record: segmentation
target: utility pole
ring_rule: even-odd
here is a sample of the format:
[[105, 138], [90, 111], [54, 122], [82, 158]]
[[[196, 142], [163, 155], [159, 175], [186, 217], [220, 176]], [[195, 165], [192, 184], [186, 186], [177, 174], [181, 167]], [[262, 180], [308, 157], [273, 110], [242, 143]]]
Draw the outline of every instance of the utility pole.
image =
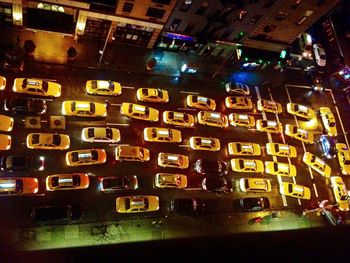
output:
[[112, 31], [112, 26], [111, 24], [105, 41], [104, 46], [102, 50], [103, 51], [99, 50], [100, 57], [98, 62], [98, 66], [101, 66], [101, 64], [105, 50], [108, 43], [109, 38]]

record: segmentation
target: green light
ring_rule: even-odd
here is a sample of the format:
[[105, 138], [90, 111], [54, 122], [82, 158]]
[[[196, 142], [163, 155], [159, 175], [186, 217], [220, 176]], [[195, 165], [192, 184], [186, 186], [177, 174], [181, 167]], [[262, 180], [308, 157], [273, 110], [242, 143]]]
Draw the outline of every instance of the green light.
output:
[[268, 61], [267, 60], [267, 64], [270, 64], [272, 62]]
[[282, 50], [280, 54], [280, 58], [284, 59], [286, 57], [287, 53], [287, 51], [286, 50]]
[[248, 61], [248, 58], [246, 57], [243, 59], [246, 61]]
[[261, 60], [258, 60], [259, 64], [263, 63], [263, 60], [259, 59]]
[[280, 60], [279, 62], [278, 60], [278, 64], [281, 64]]

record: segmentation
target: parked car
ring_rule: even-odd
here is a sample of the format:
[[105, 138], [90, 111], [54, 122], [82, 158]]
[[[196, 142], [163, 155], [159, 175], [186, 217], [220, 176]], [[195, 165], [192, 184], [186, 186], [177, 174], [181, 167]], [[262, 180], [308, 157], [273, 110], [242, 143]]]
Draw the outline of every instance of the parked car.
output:
[[46, 224], [59, 223], [64, 224], [79, 220], [83, 217], [84, 213], [82, 205], [78, 204], [74, 204], [70, 205], [66, 205], [46, 206], [41, 206], [32, 208], [31, 213], [31, 218], [35, 224]]
[[310, 70], [309, 73], [311, 80], [312, 85], [312, 89], [316, 91], [323, 91], [324, 89], [324, 84], [322, 75], [316, 70]]
[[318, 66], [324, 67], [326, 64], [326, 54], [324, 49], [321, 44], [313, 44], [313, 49], [315, 57], [315, 60]]
[[6, 171], [13, 171], [30, 170], [43, 171], [44, 169], [45, 158], [42, 156], [19, 156], [21, 155], [15, 156], [12, 155], [8, 156], [4, 156], [2, 157], [0, 162], [1, 168], [1, 170]]
[[262, 211], [270, 208], [270, 203], [268, 197], [245, 197], [247, 198], [243, 198], [239, 199], [239, 201], [240, 209], [243, 211]]
[[47, 109], [47, 105], [45, 100], [42, 100], [30, 98], [8, 98], [4, 100], [4, 107], [5, 111], [8, 111], [17, 114], [28, 114], [41, 115], [46, 113]]
[[336, 157], [337, 151], [335, 142], [333, 138], [327, 135], [321, 135], [319, 139], [322, 150], [324, 155], [327, 159], [331, 159], [335, 157]]
[[207, 191], [210, 192], [226, 192], [224, 193], [232, 192], [233, 190], [231, 182], [224, 177], [219, 177], [209, 176], [202, 179], [202, 189]]
[[175, 213], [184, 214], [188, 214], [201, 213], [205, 211], [206, 207], [205, 201], [199, 198], [176, 198], [170, 201], [170, 211]]
[[50, 81], [47, 81], [43, 79], [39, 79], [19, 78], [15, 78], [14, 81], [13, 87], [13, 91], [17, 93], [21, 93], [29, 95], [39, 96], [50, 97], [56, 98], [61, 96], [61, 85], [58, 83]]
[[205, 174], [220, 175], [224, 175], [228, 173], [228, 166], [226, 162], [221, 160], [220, 160], [199, 159], [194, 163], [193, 167], [194, 171], [195, 171], [200, 174]]
[[38, 180], [37, 178], [27, 177], [0, 177], [0, 195], [29, 195], [34, 194], [38, 192]]
[[159, 209], [159, 199], [157, 196], [147, 195], [136, 195], [132, 196], [121, 196], [116, 198], [116, 211], [119, 213], [134, 213], [147, 212], [158, 211]]
[[250, 95], [250, 91], [249, 86], [243, 83], [231, 82], [229, 82], [225, 84], [225, 88], [228, 93], [231, 94], [242, 95], [246, 96]]
[[138, 188], [138, 179], [136, 175], [120, 175], [122, 176], [117, 176], [99, 177], [98, 179], [99, 183], [99, 187], [102, 192], [113, 192], [121, 190], [133, 190]]

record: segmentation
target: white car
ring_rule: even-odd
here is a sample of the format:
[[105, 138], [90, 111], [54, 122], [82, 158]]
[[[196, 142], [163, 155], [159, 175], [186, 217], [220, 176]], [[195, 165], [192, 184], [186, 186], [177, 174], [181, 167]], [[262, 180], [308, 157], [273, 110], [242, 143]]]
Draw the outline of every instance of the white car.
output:
[[228, 93], [231, 94], [241, 95], [245, 96], [249, 96], [250, 95], [250, 91], [249, 86], [243, 83], [229, 82], [225, 84], [225, 88]]
[[326, 56], [324, 48], [320, 45], [322, 44], [313, 44], [313, 49], [315, 57], [315, 60], [318, 66], [324, 67], [326, 64]]

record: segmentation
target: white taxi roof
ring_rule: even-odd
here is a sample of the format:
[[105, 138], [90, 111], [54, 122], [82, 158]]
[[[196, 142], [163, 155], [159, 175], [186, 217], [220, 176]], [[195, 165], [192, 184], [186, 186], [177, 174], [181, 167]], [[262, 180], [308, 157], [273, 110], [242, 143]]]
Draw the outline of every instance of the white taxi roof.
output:
[[173, 155], [169, 155], [168, 154], [167, 159], [172, 160], [178, 160], [179, 158], [179, 156]]
[[246, 114], [238, 114], [238, 118], [240, 119], [247, 120], [248, 119], [248, 115]]
[[220, 115], [222, 114], [218, 113], [211, 112], [210, 115], [213, 119], [214, 118], [218, 119], [222, 116]]
[[204, 97], [198, 96], [198, 101], [207, 102], [208, 100], [208, 98]]
[[168, 136], [169, 135], [169, 131], [167, 130], [158, 130], [158, 133], [161, 135], [167, 135]]
[[135, 108], [135, 110], [143, 112], [145, 112], [145, 107], [136, 105], [134, 108]]

